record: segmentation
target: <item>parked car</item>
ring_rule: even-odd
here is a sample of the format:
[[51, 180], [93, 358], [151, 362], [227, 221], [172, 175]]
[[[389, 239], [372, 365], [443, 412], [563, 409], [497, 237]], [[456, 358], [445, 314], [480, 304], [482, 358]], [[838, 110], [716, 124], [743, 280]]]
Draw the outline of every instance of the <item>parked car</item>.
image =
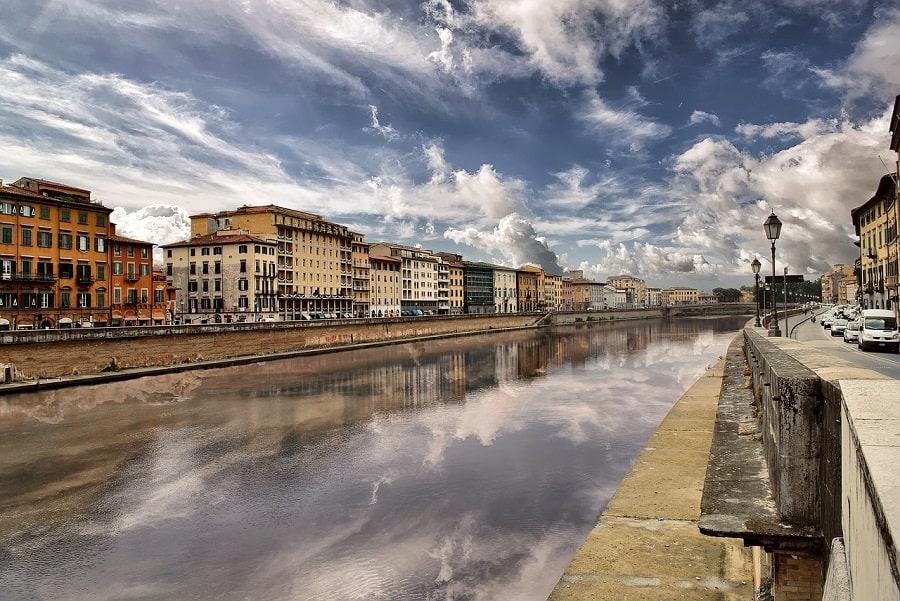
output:
[[883, 309], [867, 309], [862, 311], [860, 319], [860, 329], [858, 343], [858, 347], [864, 351], [876, 349], [883, 349], [895, 352], [900, 352], [900, 332], [896, 316], [892, 311]]
[[848, 324], [848, 320], [840, 316], [834, 318], [830, 328], [832, 337], [837, 336], [842, 336]]
[[847, 343], [854, 342], [858, 342], [859, 338], [859, 320], [854, 320], [848, 322], [843, 334], [844, 341]]
[[821, 324], [824, 329], [831, 329], [834, 319], [834, 312], [829, 311], [822, 315], [821, 320]]

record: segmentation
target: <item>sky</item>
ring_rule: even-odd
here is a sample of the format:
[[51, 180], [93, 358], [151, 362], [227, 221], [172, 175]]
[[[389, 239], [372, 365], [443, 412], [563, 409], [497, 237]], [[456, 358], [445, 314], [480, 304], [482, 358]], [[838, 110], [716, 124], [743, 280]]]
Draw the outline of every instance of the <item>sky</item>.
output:
[[785, 225], [776, 246], [776, 269], [812, 279], [858, 257], [850, 211], [872, 197], [882, 175], [896, 169], [897, 154], [890, 150], [889, 117], [900, 88], [900, 10], [895, 0], [656, 1], [652, 0], [28, 0], [5, 0], [0, 34], [0, 179], [42, 178], [86, 189], [111, 209], [118, 234], [163, 245], [188, 238], [190, 214], [269, 204], [310, 212], [364, 234], [368, 242], [390, 241], [513, 267], [533, 264], [560, 275], [577, 269], [593, 280], [628, 273], [654, 286], [735, 287], [754, 283], [749, 264], [756, 256], [771, 273], [771, 248], [761, 225], [773, 210]]

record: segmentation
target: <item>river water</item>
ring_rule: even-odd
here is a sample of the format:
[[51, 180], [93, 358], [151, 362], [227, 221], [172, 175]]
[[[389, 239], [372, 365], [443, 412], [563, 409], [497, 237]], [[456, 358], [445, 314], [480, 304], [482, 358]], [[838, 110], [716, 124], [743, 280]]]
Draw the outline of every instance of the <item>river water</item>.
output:
[[473, 336], [343, 352], [0, 398], [0, 600], [101, 600], [545, 600], [650, 435], [680, 394], [722, 355], [747, 318], [653, 320]]

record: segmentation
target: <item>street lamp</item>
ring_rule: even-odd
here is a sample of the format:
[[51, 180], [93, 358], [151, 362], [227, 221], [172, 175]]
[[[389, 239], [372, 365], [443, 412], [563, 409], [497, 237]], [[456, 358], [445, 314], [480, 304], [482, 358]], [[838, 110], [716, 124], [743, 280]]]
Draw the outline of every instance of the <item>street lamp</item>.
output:
[[755, 296], [756, 310], [755, 327], [761, 327], [760, 319], [759, 292], [759, 273], [761, 264], [757, 257], [751, 263], [751, 267], [755, 280]]
[[782, 222], [778, 219], [773, 210], [764, 223], [764, 228], [767, 238], [771, 243], [772, 271], [773, 308], [774, 312], [774, 316], [767, 334], [771, 337], [781, 337], [781, 332], [778, 324], [777, 303], [775, 297], [776, 284], [775, 265], [775, 241], [779, 238], [782, 226]]

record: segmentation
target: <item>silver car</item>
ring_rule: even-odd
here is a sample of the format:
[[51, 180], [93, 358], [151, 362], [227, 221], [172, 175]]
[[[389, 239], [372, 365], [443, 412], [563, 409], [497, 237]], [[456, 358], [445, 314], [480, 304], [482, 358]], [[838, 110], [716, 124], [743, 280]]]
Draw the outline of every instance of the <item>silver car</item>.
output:
[[831, 336], [842, 336], [848, 324], [848, 320], [842, 317], [835, 317], [833, 322], [830, 328], [831, 332]]
[[860, 325], [858, 320], [854, 320], [849, 322], [848, 322], [843, 334], [844, 341], [848, 343], [853, 342], [858, 342], [859, 338], [859, 325]]

